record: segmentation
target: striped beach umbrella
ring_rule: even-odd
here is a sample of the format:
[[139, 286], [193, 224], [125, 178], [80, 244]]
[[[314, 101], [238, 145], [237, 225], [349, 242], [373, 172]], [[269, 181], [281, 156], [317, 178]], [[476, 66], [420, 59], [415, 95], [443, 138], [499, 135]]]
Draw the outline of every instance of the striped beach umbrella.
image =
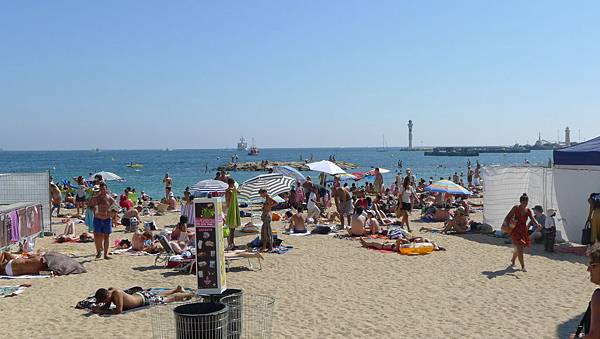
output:
[[282, 174], [282, 175], [294, 178], [298, 181], [302, 183], [306, 181], [306, 180], [305, 176], [296, 169], [289, 166], [277, 166], [273, 167], [273, 172], [276, 173]]
[[224, 193], [228, 187], [228, 185], [222, 181], [218, 180], [214, 180], [203, 180], [193, 185], [190, 189], [191, 194], [194, 196], [202, 196], [216, 192], [219, 193]]
[[451, 181], [447, 180], [441, 180], [434, 182], [425, 188], [426, 191], [452, 194], [463, 195], [471, 195], [472, 193], [463, 187]]
[[296, 180], [293, 178], [276, 173], [270, 174], [260, 175], [244, 182], [239, 188], [239, 196], [240, 200], [255, 201], [260, 201], [261, 198], [258, 192], [261, 188], [265, 188], [269, 195], [273, 196], [290, 191]]

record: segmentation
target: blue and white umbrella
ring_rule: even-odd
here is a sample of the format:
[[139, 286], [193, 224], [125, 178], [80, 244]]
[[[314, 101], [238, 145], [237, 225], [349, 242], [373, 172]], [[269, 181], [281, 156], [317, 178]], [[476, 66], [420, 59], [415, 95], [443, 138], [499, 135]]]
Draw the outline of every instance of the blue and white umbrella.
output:
[[276, 166], [274, 167], [273, 168], [273, 172], [276, 173], [282, 174], [282, 175], [294, 178], [301, 183], [305, 182], [306, 180], [305, 176], [296, 169], [289, 166]]
[[105, 171], [95, 173], [88, 178], [88, 181], [93, 181], [95, 180], [95, 176], [100, 175], [104, 181], [113, 181], [124, 182], [125, 180], [121, 177], [118, 175], [114, 173]]
[[447, 180], [441, 180], [434, 182], [428, 186], [424, 187], [426, 191], [452, 194], [461, 195], [471, 195], [472, 193], [463, 187], [451, 181]]
[[219, 180], [210, 180], [203, 180], [193, 185], [190, 189], [191, 194], [196, 197], [200, 196], [204, 196], [215, 192], [222, 193], [226, 191], [229, 185]]
[[268, 194], [273, 197], [280, 194], [285, 193], [290, 191], [295, 182], [295, 179], [278, 173], [274, 173], [270, 174], [266, 174], [257, 176], [242, 183], [239, 188], [239, 196], [240, 200], [245, 200], [253, 202], [260, 201], [261, 198], [258, 192], [261, 188], [266, 189]]

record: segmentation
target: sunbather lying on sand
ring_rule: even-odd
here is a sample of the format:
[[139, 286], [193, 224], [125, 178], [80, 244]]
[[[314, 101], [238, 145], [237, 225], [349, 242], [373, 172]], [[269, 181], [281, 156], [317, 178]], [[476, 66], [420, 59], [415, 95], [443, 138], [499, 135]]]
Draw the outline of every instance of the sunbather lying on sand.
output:
[[[119, 314], [127, 310], [145, 306], [175, 302], [188, 300], [193, 297], [194, 293], [186, 293], [180, 285], [174, 289], [163, 292], [157, 294], [146, 290], [129, 295], [120, 289], [112, 288], [107, 289], [101, 288], [96, 291], [95, 296], [97, 303], [103, 303], [103, 306], [93, 308], [92, 311], [98, 314]], [[111, 304], [115, 305], [115, 309], [110, 309]]]
[[137, 231], [133, 234], [131, 242], [133, 250], [138, 251], [142, 251], [153, 254], [156, 253], [161, 252], [162, 248], [157, 242], [153, 241], [153, 236], [150, 231], [146, 231], [142, 233]]
[[441, 251], [446, 250], [434, 242], [426, 238], [418, 237], [414, 237], [409, 239], [403, 238], [399, 238], [394, 242], [386, 241], [382, 243], [378, 241], [374, 240], [365, 240], [362, 238], [359, 239], [363, 247], [368, 248], [372, 248], [382, 250], [399, 251], [400, 247], [404, 244], [415, 243], [431, 243], [434, 247], [434, 251]]
[[42, 271], [48, 270], [48, 267], [42, 255], [42, 254], [37, 253], [29, 257], [19, 257], [7, 252], [0, 253], [0, 275], [14, 276], [27, 275], [38, 275]]

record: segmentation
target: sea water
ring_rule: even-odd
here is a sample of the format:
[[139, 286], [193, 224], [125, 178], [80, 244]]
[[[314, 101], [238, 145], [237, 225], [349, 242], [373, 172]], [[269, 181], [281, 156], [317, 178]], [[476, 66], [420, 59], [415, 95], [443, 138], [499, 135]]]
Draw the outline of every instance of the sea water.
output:
[[[275, 161], [297, 161], [301, 159], [326, 160], [333, 154], [336, 159], [354, 163], [360, 166], [347, 172], [367, 171], [375, 167], [389, 169], [391, 173], [383, 174], [386, 185], [393, 183], [397, 171], [404, 171], [410, 167], [417, 178], [437, 180], [441, 177], [447, 178], [457, 172], [466, 181], [467, 163], [469, 159], [474, 167], [477, 159], [483, 165], [518, 165], [527, 162], [533, 165], [546, 165], [552, 156], [552, 151], [533, 151], [529, 153], [505, 154], [481, 154], [477, 157], [453, 157], [425, 156], [421, 151], [404, 151], [394, 148], [388, 148], [384, 153], [374, 148], [299, 148], [297, 149], [262, 149], [259, 156], [249, 156], [246, 152], [234, 150], [215, 149], [211, 150], [106, 150], [94, 151], [0, 151], [0, 173], [49, 171], [55, 181], [60, 182], [80, 175], [86, 178], [92, 173], [103, 171], [113, 172], [124, 178], [126, 183], [109, 182], [109, 188], [114, 192], [119, 192], [128, 186], [135, 187], [137, 191], [144, 191], [154, 197], [160, 197], [165, 194], [162, 181], [167, 171], [173, 179], [173, 188], [176, 195], [182, 195], [184, 188], [204, 179], [214, 179], [216, 172], [216, 168], [230, 161], [233, 155], [238, 154], [239, 162], [264, 160]], [[240, 183], [264, 172], [243, 172], [239, 171], [230, 173], [233, 178]], [[136, 169], [125, 166], [132, 161], [143, 164], [143, 168]], [[403, 168], [397, 168], [398, 160], [402, 160]], [[306, 172], [304, 174], [316, 177], [318, 173]]]

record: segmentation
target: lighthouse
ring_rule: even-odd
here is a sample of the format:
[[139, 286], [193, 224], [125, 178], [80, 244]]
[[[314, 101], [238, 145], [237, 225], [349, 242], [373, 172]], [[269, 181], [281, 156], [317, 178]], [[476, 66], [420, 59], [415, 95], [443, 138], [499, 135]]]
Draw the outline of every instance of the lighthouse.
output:
[[413, 125], [412, 120], [410, 120], [408, 121], [409, 137], [409, 149], [412, 149], [413, 147], [413, 141], [412, 143], [413, 138], [412, 131]]
[[571, 142], [570, 141], [570, 131], [569, 127], [566, 127], [565, 132], [565, 144], [566, 146], [570, 146]]

